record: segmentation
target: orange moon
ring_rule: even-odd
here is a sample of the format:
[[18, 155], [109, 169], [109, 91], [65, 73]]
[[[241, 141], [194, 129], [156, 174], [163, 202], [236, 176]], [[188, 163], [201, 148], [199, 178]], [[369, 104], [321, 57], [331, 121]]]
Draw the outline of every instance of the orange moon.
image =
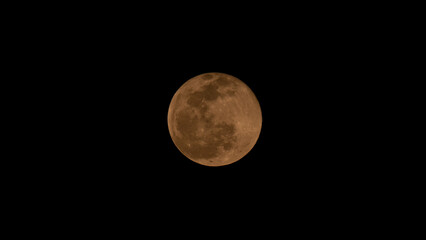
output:
[[206, 73], [191, 78], [180, 87], [172, 98], [168, 111], [168, 127], [172, 140], [181, 153], [194, 162], [207, 166], [221, 166], [230, 164], [239, 160], [249, 153], [256, 143], [260, 134], [262, 123], [262, 116], [259, 103], [255, 95], [248, 86], [236, 77], [222, 73]]

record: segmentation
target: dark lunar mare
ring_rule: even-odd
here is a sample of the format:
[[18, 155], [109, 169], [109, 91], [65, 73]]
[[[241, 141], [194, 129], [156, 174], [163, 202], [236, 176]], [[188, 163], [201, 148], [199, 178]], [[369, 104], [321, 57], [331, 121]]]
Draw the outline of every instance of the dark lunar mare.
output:
[[[211, 114], [209, 115], [208, 103], [216, 100], [221, 95], [218, 91], [219, 87], [229, 85], [229, 80], [219, 77], [217, 80], [202, 87], [200, 91], [191, 92], [186, 103], [191, 107], [182, 110], [176, 114], [176, 122], [177, 130], [181, 133], [182, 137], [176, 137], [176, 143], [183, 152], [188, 154], [190, 158], [201, 159], [208, 159], [216, 157], [219, 155], [219, 149], [221, 146], [225, 150], [229, 150], [233, 148], [236, 140], [236, 130], [234, 125], [224, 122], [214, 123]], [[201, 127], [202, 124], [206, 131], [204, 135], [197, 135], [197, 133]], [[193, 114], [192, 110], [194, 110], [200, 113], [200, 117]]]

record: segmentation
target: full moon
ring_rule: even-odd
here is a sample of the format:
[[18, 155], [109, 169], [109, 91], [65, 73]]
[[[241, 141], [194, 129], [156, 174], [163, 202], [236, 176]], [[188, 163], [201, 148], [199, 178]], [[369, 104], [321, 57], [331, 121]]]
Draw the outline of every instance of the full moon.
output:
[[181, 153], [191, 160], [199, 164], [207, 166], [221, 166], [230, 164], [239, 160], [249, 153], [256, 143], [260, 134], [262, 123], [262, 116], [259, 103], [255, 95], [248, 86], [236, 77], [222, 73], [206, 73], [191, 78], [180, 87], [172, 98], [168, 111], [168, 127], [172, 140]]

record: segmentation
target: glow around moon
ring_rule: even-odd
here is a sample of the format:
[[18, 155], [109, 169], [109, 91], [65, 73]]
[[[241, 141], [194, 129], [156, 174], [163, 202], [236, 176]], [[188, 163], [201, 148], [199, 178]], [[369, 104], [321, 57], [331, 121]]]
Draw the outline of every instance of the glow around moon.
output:
[[258, 139], [261, 130], [262, 118], [260, 106], [256, 97], [249, 87], [240, 80], [230, 75], [222, 73], [206, 73], [194, 77], [189, 80], [180, 87], [173, 97], [168, 110], [168, 126], [171, 137], [174, 143], [181, 153], [191, 160], [197, 163], [208, 166], [221, 166], [233, 163], [239, 160], [247, 154], [254, 146]]

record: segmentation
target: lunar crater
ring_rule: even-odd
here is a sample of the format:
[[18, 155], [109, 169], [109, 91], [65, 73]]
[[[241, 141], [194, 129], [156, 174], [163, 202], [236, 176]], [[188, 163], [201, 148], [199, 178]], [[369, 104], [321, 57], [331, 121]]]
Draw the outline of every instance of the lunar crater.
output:
[[205, 117], [200, 118], [195, 115], [190, 115], [187, 110], [183, 110], [177, 114], [176, 122], [177, 126], [176, 127], [181, 137], [177, 143], [178, 147], [191, 146], [191, 150], [197, 147], [201, 149], [200, 151], [191, 151], [189, 154], [193, 157], [199, 157], [207, 159], [211, 157], [217, 156], [218, 153], [217, 148], [209, 147], [212, 146], [222, 147], [226, 150], [233, 148], [233, 143], [237, 139], [235, 135], [236, 129], [234, 125], [226, 122], [214, 123], [211, 117]]

